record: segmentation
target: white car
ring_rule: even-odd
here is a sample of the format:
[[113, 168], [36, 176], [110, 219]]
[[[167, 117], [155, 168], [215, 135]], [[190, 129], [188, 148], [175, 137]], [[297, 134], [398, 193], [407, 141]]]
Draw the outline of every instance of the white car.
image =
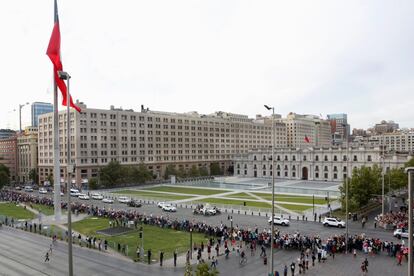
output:
[[97, 200], [102, 200], [103, 198], [104, 197], [100, 194], [96, 193], [92, 193], [91, 198]]
[[80, 194], [79, 190], [77, 189], [70, 189], [70, 195], [76, 197], [78, 197]]
[[[288, 219], [275, 216], [273, 220], [273, 223], [279, 225], [285, 226], [289, 226], [290, 222]], [[271, 224], [272, 220], [273, 219], [269, 218], [268, 223]]]
[[340, 219], [332, 217], [325, 217], [322, 223], [323, 223], [324, 226], [332, 226], [336, 227], [341, 228], [345, 227], [345, 222], [340, 220]]
[[39, 194], [47, 194], [47, 190], [44, 188], [40, 188], [39, 190]]
[[33, 192], [33, 190], [32, 186], [25, 186], [24, 189], [26, 192]]
[[177, 208], [170, 204], [166, 204], [162, 206], [162, 210], [168, 212], [176, 212]]
[[118, 202], [122, 203], [126, 203], [130, 202], [130, 198], [125, 196], [121, 196], [118, 198]]
[[160, 208], [161, 208], [168, 203], [165, 202], [158, 202], [157, 206]]
[[408, 239], [409, 234], [407, 230], [405, 229], [403, 229], [399, 228], [394, 231], [393, 236], [399, 239], [404, 238]]
[[84, 200], [88, 200], [91, 198], [86, 194], [79, 194], [78, 197], [79, 199]]
[[215, 215], [217, 213], [216, 209], [215, 209], [211, 207], [206, 207], [208, 206], [204, 207], [199, 211], [203, 213], [201, 214], [208, 215]]
[[105, 198], [101, 201], [104, 203], [110, 203], [110, 204], [114, 203], [114, 200], [113, 200], [109, 198]]

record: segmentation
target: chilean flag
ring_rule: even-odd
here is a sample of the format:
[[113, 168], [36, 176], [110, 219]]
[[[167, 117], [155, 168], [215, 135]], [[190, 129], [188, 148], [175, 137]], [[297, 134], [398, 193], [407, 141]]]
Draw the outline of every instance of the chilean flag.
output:
[[[61, 92], [63, 100], [62, 101], [62, 105], [67, 106], [67, 89], [66, 85], [64, 81], [58, 77], [58, 72], [63, 70], [60, 54], [60, 41], [61, 43], [60, 34], [59, 22], [57, 6], [57, 1], [55, 0], [54, 3], [55, 14], [54, 21], [54, 25], [52, 33], [47, 50], [46, 54], [50, 59], [53, 64], [54, 70], [54, 79], [56, 84]], [[75, 109], [79, 112], [81, 112], [81, 109], [73, 103], [72, 97], [70, 95], [70, 106]]]
[[310, 143], [310, 139], [305, 135], [304, 141], [307, 143]]

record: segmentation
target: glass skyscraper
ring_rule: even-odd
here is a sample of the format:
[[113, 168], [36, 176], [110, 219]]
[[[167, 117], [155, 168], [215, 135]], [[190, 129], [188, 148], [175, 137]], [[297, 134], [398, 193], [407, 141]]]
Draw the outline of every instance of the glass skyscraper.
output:
[[37, 127], [38, 125], [38, 119], [39, 115], [47, 113], [53, 112], [53, 105], [49, 103], [38, 102], [34, 102], [31, 106], [31, 125]]

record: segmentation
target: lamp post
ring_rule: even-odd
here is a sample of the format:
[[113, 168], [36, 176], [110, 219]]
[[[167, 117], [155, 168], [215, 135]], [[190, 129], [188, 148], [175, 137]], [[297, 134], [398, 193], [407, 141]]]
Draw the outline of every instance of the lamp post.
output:
[[231, 225], [231, 230], [233, 230], [233, 220], [232, 215], [230, 219]]
[[384, 137], [382, 134], [382, 141], [381, 145], [382, 151], [382, 171], [382, 216], [384, 216], [385, 210], [385, 178], [385, 174], [384, 170], [385, 162], [384, 143]]
[[408, 276], [414, 276], [413, 271], [414, 273], [413, 266], [413, 251], [412, 253], [413, 245], [413, 190], [411, 178], [411, 174], [414, 170], [414, 167], [408, 167], [404, 170], [408, 175], [408, 198], [409, 202], [408, 211], [408, 249], [409, 247], [408, 254]]
[[190, 227], [190, 256], [189, 256], [191, 260], [192, 258], [193, 249], [191, 248], [193, 248], [192, 245], [192, 232], [193, 230], [191, 226]]
[[66, 101], [67, 109], [67, 117], [66, 115], [67, 123], [67, 201], [68, 209], [67, 211], [68, 215], [67, 219], [68, 227], [68, 246], [69, 276], [73, 276], [73, 265], [72, 244], [72, 236], [71, 213], [71, 202], [70, 198], [71, 178], [71, 172], [73, 171], [73, 167], [71, 164], [71, 159], [70, 152], [71, 154], [70, 143], [71, 143], [70, 138], [70, 80], [71, 76], [66, 72], [62, 71], [58, 71], [58, 75], [60, 79], [67, 81], [67, 103]]
[[274, 111], [274, 107], [269, 107], [268, 105], [264, 105], [264, 107], [268, 110], [272, 110], [272, 213], [271, 234], [271, 245], [270, 249], [271, 261], [270, 267], [271, 265], [270, 273], [271, 271], [270, 275], [273, 275], [274, 269], [274, 258], [273, 253], [274, 233], [274, 222], [275, 212], [274, 208], [275, 198], [275, 132], [275, 123], [274, 119], [275, 115]]
[[21, 115], [21, 111], [23, 107], [29, 104], [29, 102], [24, 103], [26, 104], [19, 104], [19, 129], [21, 134], [22, 130], [22, 126]]

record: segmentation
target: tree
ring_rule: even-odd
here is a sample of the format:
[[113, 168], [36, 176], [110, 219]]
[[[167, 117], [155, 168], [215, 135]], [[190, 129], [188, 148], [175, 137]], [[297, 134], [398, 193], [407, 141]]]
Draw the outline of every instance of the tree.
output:
[[117, 161], [111, 161], [107, 166], [103, 167], [100, 171], [100, 178], [103, 185], [108, 188], [109, 187], [113, 187], [120, 182], [121, 176], [122, 178], [121, 166], [119, 162]]
[[[381, 185], [382, 174], [381, 176], [382, 170], [376, 164], [372, 167], [367, 167], [355, 168], [353, 171], [352, 176], [349, 180], [348, 194], [349, 200], [349, 210], [354, 211], [366, 205], [373, 196], [381, 194], [382, 184]], [[345, 180], [342, 187], [340, 187], [342, 208], [344, 209], [346, 204], [345, 199]]]
[[192, 165], [191, 170], [190, 168], [189, 176], [192, 177], [196, 177], [200, 175], [200, 173], [198, 167], [196, 165]]
[[181, 178], [185, 178], [187, 175], [186, 171], [185, 171], [184, 167], [180, 166], [182, 167], [179, 167], [179, 169], [177, 173], [177, 176]]
[[203, 166], [202, 168], [201, 166], [199, 170], [200, 176], [208, 176], [208, 172], [207, 168]]
[[184, 276], [193, 276], [192, 267], [190, 263], [191, 262], [187, 262], [185, 268]]
[[414, 167], [414, 157], [412, 158], [407, 162], [405, 164], [405, 168], [408, 167]]
[[211, 163], [210, 166], [210, 175], [221, 175], [223, 174], [219, 165], [219, 163], [215, 162], [216, 163]]
[[10, 171], [8, 167], [3, 164], [0, 164], [0, 191], [6, 184], [7, 186], [10, 182]]
[[30, 181], [31, 179], [34, 183], [38, 184], [38, 176], [37, 169], [34, 168], [30, 170], [29, 175]]
[[98, 179], [95, 177], [91, 177], [93, 178], [90, 178], [88, 182], [89, 186], [89, 189], [93, 190], [98, 189], [100, 188], [98, 184]]
[[177, 175], [177, 172], [174, 165], [171, 164], [167, 166], [164, 174], [164, 179], [170, 179], [168, 178], [172, 175]]
[[216, 268], [212, 269], [211, 270], [207, 263], [201, 263], [197, 265], [196, 272], [196, 276], [215, 276], [219, 275], [219, 273]]
[[53, 173], [52, 173], [48, 175], [46, 179], [50, 184], [52, 187], [54, 184], [54, 180]]

